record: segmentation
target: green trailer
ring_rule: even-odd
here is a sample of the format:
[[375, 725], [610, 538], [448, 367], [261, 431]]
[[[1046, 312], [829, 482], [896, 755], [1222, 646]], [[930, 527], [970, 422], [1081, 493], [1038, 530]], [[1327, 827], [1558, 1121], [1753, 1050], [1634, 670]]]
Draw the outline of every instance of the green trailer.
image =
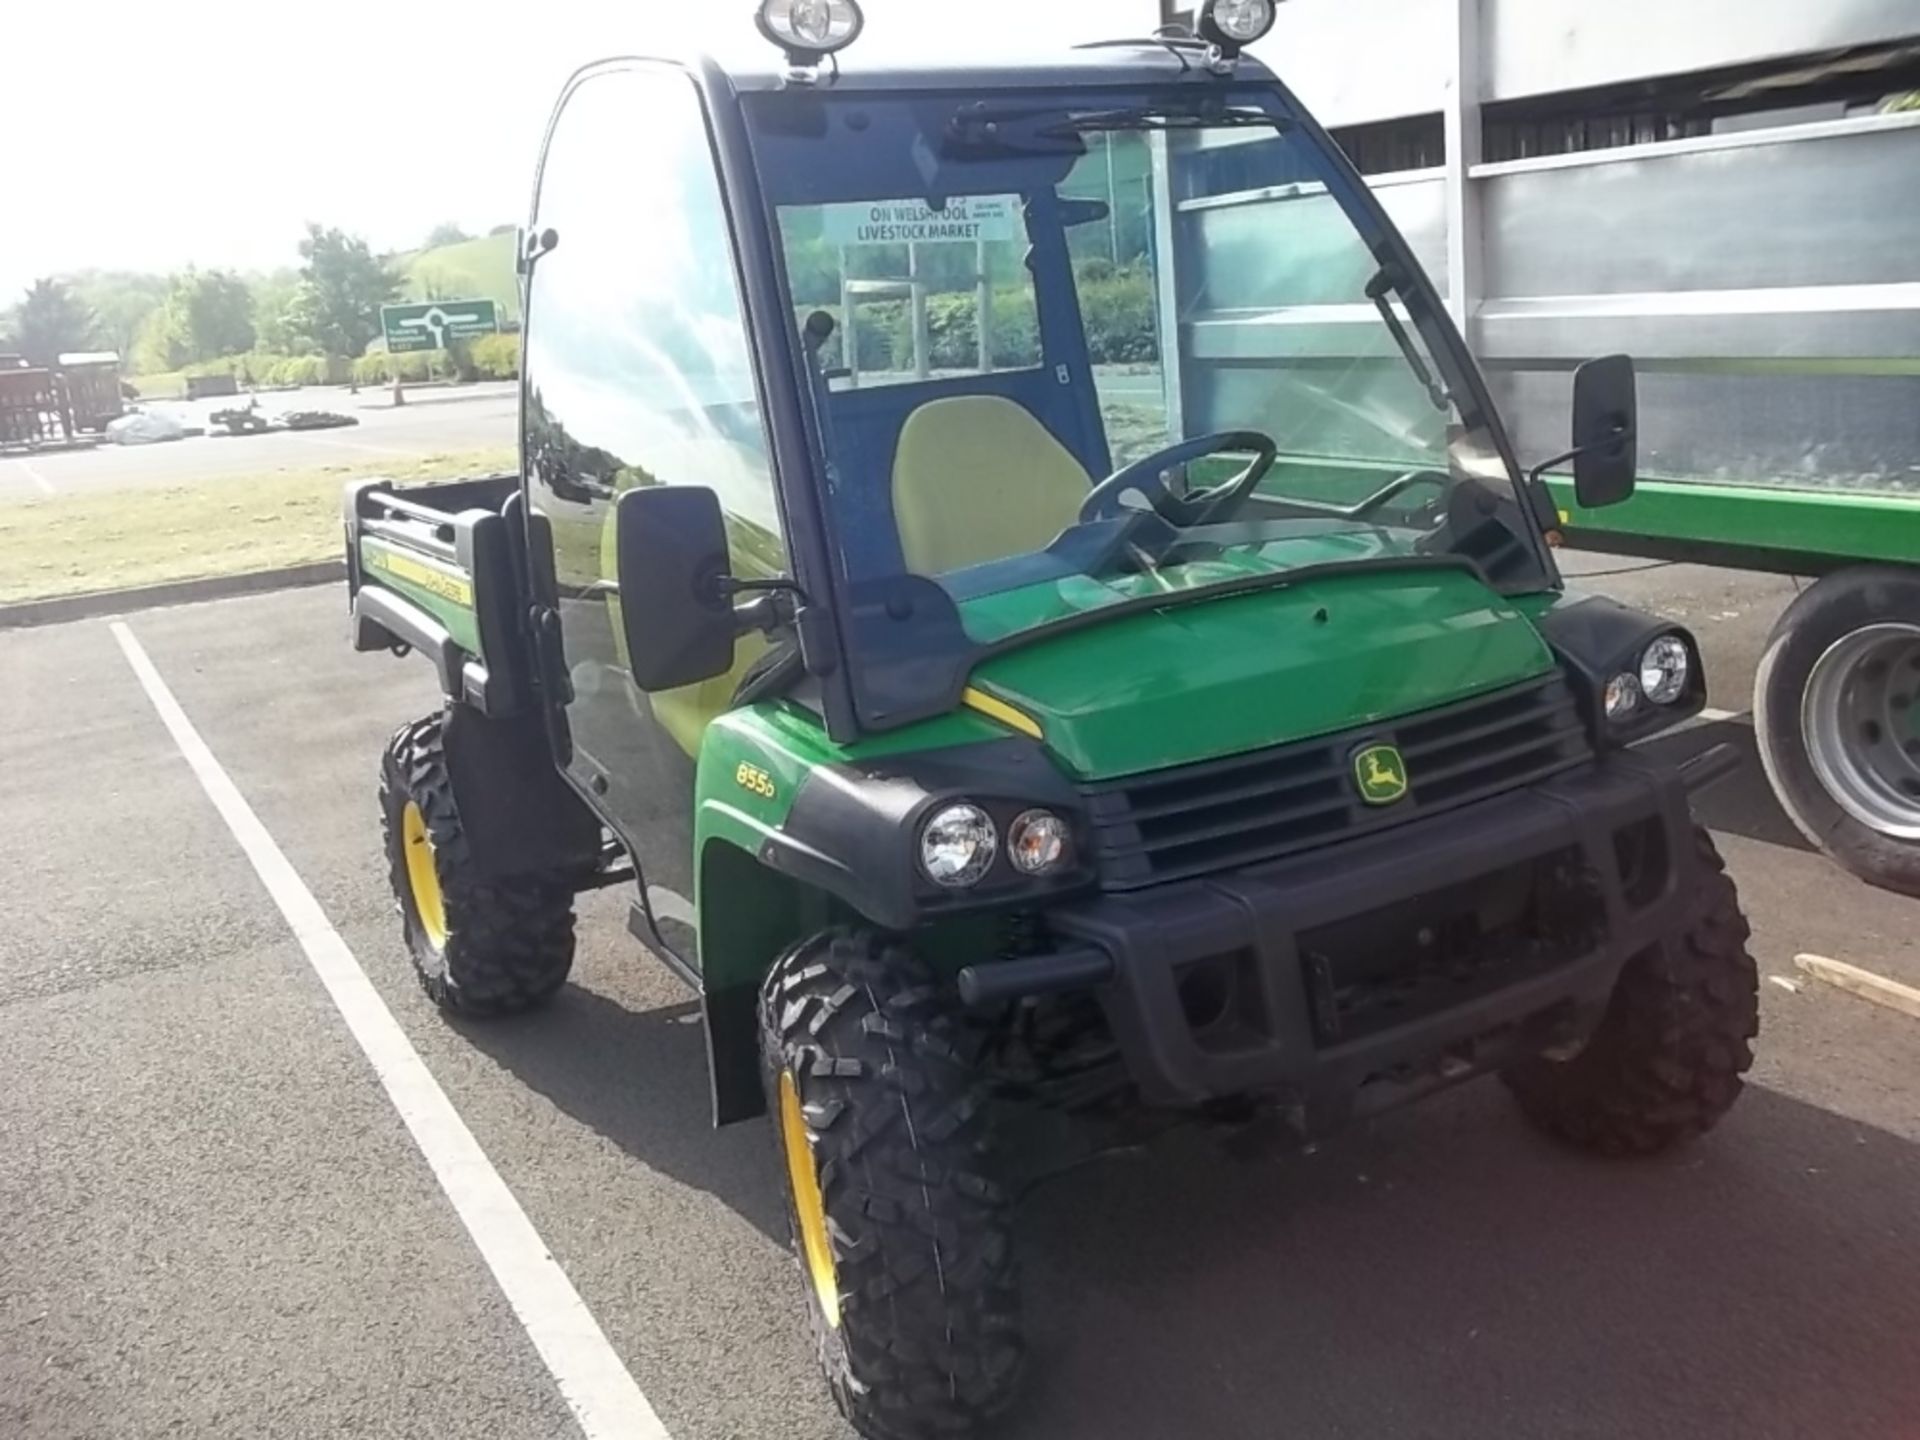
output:
[[[1348, 153], [1444, 293], [1523, 452], [1546, 454], [1566, 431], [1566, 374], [1588, 356], [1619, 349], [1638, 363], [1643, 484], [1631, 502], [1596, 514], [1578, 504], [1568, 480], [1548, 481], [1569, 542], [1584, 548], [1777, 572], [1814, 581], [1774, 629], [1752, 702], [1761, 753], [1785, 810], [1816, 845], [1864, 878], [1915, 895], [1920, 888], [1920, 323], [1920, 102], [1912, 59], [1920, 42], [1920, 8], [1906, 0], [1810, 5], [1794, 0], [1621, 0], [1602, 8], [1580, 0], [1375, 0], [1367, 6], [1283, 5], [1266, 45], [1297, 74], [1301, 95]], [[1196, 333], [1172, 386], [1174, 402], [1203, 408], [1252, 358], [1321, 366], [1346, 350], [1312, 259], [1222, 298], [1205, 292], [1179, 319]], [[1251, 202], [1304, 213], [1322, 203], [1309, 184]], [[1379, 33], [1397, 36], [1404, 64], [1383, 67], [1361, 60]], [[1191, 18], [1190, 5], [1160, 0], [1161, 19]], [[1349, 453], [1330, 422], [1327, 451]]]
[[[1703, 661], [1685, 627], [1561, 586], [1542, 508], [1473, 359], [1404, 238], [1305, 107], [1239, 47], [1274, 16], [1265, 0], [1219, 0], [1187, 34], [991, 62], [865, 63], [853, 0], [765, 0], [765, 64], [616, 60], [580, 72], [554, 114], [526, 242], [520, 472], [433, 488], [354, 484], [344, 510], [355, 645], [427, 657], [444, 703], [396, 732], [382, 763], [379, 818], [406, 946], [426, 994], [450, 1013], [503, 1018], [553, 998], [570, 974], [577, 894], [619, 886], [633, 935], [699, 997], [716, 1122], [771, 1116], [804, 1308], [833, 1397], [862, 1433], [885, 1440], [974, 1432], [1006, 1407], [1023, 1368], [1013, 1198], [1032, 1177], [995, 1139], [1010, 1107], [1043, 1106], [1097, 1128], [1152, 1110], [1220, 1123], [1273, 1114], [1305, 1139], [1480, 1075], [1498, 1075], [1542, 1131], [1601, 1155], [1650, 1153], [1703, 1134], [1736, 1102], [1757, 1026], [1757, 975], [1737, 894], [1689, 800], [1738, 761], [1723, 745], [1680, 765], [1638, 745], [1704, 708]], [[1633, 494], [1637, 411], [1633, 364], [1614, 355], [1572, 378], [1574, 489], [1595, 510]], [[1339, 327], [1273, 333], [1198, 304], [1252, 302], [1305, 256]], [[1095, 357], [1102, 316], [1130, 286], [1145, 293], [1154, 356], [1123, 368]], [[1104, 181], [1141, 180], [1157, 266], [1117, 266]], [[1206, 362], [1223, 381], [1183, 410], [1164, 377]]]
[[1630, 503], [1599, 513], [1580, 507], [1570, 481], [1550, 481], [1570, 542], [1587, 549], [1806, 577], [1812, 582], [1777, 619], [1756, 676], [1751, 709], [1761, 758], [1783, 808], [1812, 843], [1863, 879], [1920, 897], [1920, 491], [1737, 485], [1696, 479], [1642, 482]]

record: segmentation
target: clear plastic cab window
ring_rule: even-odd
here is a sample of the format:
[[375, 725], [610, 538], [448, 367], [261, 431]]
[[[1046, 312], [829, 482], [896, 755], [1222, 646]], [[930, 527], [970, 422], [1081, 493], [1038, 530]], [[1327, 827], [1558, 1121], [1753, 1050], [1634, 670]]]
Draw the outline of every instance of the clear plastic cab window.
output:
[[1039, 367], [1041, 354], [1034, 280], [1025, 263], [1029, 237], [1019, 195], [950, 196], [937, 206], [926, 199], [898, 197], [780, 208], [781, 235], [794, 301], [802, 319], [825, 310], [836, 322], [820, 358], [835, 391]]

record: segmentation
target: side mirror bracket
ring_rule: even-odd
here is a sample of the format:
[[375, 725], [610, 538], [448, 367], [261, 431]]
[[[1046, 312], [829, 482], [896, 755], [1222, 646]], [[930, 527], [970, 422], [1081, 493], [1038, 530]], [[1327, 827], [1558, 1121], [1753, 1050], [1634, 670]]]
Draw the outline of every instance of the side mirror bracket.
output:
[[769, 633], [796, 625], [800, 611], [808, 604], [806, 593], [795, 581], [782, 577], [763, 579], [739, 579], [726, 574], [716, 580], [719, 591], [731, 603], [735, 597], [743, 595], [750, 597], [746, 602], [734, 607], [736, 634], [743, 635], [756, 632]]

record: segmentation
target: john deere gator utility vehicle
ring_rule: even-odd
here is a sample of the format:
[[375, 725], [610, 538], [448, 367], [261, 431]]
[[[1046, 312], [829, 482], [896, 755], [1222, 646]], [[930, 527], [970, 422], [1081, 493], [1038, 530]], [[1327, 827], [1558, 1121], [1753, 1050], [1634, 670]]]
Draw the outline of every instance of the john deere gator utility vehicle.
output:
[[[1675, 768], [1634, 746], [1703, 708], [1701, 655], [1685, 630], [1561, 585], [1547, 538], [1554, 506], [1520, 463], [1432, 283], [1339, 149], [1268, 70], [1238, 52], [1273, 19], [1269, 0], [1216, 0], [1187, 33], [986, 64], [862, 65], [853, 0], [765, 0], [763, 62], [614, 60], [580, 72], [555, 110], [526, 237], [522, 473], [425, 489], [356, 484], [346, 506], [355, 645], [430, 657], [447, 701], [391, 742], [380, 795], [392, 881], [423, 988], [448, 1011], [495, 1016], [542, 1003], [567, 981], [580, 891], [630, 887], [632, 933], [701, 997], [717, 1122], [772, 1116], [810, 1319], [833, 1397], [869, 1436], [963, 1433], [1007, 1402], [1023, 1365], [1008, 1184], [992, 1126], [1008, 1105], [1213, 1112], [1268, 1106], [1307, 1137], [1479, 1073], [1497, 1073], [1541, 1128], [1601, 1153], [1651, 1152], [1709, 1129], [1739, 1094], [1757, 1009], [1746, 921], [1688, 793], [1729, 768], [1724, 750]], [[1574, 377], [1570, 460], [1585, 507], [1624, 499], [1635, 482], [1633, 366], [1607, 356]]]

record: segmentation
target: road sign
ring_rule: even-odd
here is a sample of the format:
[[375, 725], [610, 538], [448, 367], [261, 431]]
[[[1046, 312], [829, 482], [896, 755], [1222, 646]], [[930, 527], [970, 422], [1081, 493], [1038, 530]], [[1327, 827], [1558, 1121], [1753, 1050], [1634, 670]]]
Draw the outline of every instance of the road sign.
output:
[[845, 245], [958, 242], [1000, 242], [1018, 239], [1017, 197], [1008, 196], [952, 197], [940, 211], [922, 201], [912, 200], [828, 205], [824, 210], [823, 235], [828, 244]]
[[439, 301], [382, 306], [381, 321], [389, 354], [444, 349], [449, 340], [465, 340], [499, 332], [496, 303], [486, 299]]

